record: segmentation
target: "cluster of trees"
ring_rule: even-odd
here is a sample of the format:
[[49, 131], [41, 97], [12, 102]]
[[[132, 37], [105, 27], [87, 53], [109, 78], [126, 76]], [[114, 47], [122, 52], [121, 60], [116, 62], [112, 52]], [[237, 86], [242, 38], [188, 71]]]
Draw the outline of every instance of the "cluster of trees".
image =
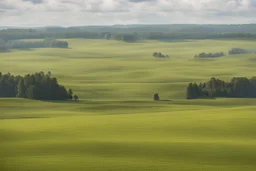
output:
[[49, 39], [44, 39], [44, 41], [27, 41], [15, 40], [11, 40], [7, 42], [6, 47], [9, 49], [16, 49], [33, 48], [68, 48], [69, 44], [67, 43], [69, 42], [56, 40], [52, 38], [47, 38]]
[[239, 48], [233, 48], [229, 51], [229, 55], [241, 54], [245, 54], [248, 53], [245, 49]]
[[159, 58], [169, 58], [169, 56], [167, 55], [165, 55], [160, 52], [154, 52], [153, 55], [154, 57]]
[[71, 88], [67, 91], [65, 87], [59, 84], [56, 78], [52, 78], [50, 73], [49, 71], [46, 75], [44, 72], [41, 72], [33, 74], [28, 74], [23, 77], [21, 76], [14, 76], [9, 73], [5, 74], [0, 73], [0, 97], [16, 97], [32, 99], [39, 100], [72, 100], [73, 98], [78, 101], [78, 96], [76, 95], [73, 96], [73, 92]]
[[236, 77], [232, 78], [230, 82], [226, 82], [222, 80], [217, 79], [213, 77], [207, 82], [198, 84], [194, 83], [190, 83], [187, 88], [187, 99], [207, 98], [224, 97], [245, 98], [256, 98], [256, 77], [253, 77], [249, 79], [245, 77]]
[[201, 53], [197, 55], [193, 56], [196, 58], [216, 58], [221, 57], [225, 55], [223, 52], [209, 53], [203, 53], [205, 52]]
[[[216, 58], [221, 57], [226, 55], [222, 52], [212, 53], [206, 53], [202, 52], [204, 53], [198, 53], [200, 54], [193, 56], [196, 58]], [[229, 50], [229, 55], [242, 54], [251, 53], [255, 53], [255, 51], [252, 51], [250, 52], [242, 48], [231, 48], [233, 49]]]
[[144, 39], [142, 37], [140, 34], [136, 33], [124, 33], [120, 34], [119, 32], [119, 34], [113, 33], [105, 33], [104, 35], [104, 39], [111, 40], [116, 40], [128, 42], [136, 42]]

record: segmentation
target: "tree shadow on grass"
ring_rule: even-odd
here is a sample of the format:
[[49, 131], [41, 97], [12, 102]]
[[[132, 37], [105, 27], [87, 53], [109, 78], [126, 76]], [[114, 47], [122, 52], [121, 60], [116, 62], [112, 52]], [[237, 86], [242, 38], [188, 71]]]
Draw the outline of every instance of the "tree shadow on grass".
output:
[[59, 100], [39, 100], [43, 102], [53, 103], [68, 104], [79, 104], [83, 101], [77, 100], [79, 101], [71, 100], [61, 100], [63, 101]]
[[161, 101], [166, 102], [170, 102], [171, 100], [164, 99], [162, 100], [158, 100]]

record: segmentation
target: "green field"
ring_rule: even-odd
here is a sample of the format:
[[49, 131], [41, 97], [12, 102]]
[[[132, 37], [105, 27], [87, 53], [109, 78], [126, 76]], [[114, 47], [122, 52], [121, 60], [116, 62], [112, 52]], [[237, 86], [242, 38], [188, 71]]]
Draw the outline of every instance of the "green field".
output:
[[[136, 171], [140, 170], [151, 171], [199, 171], [223, 171], [256, 171], [256, 99], [229, 99], [185, 100], [185, 94], [186, 85], [190, 82], [204, 82], [213, 77], [228, 80], [235, 76], [243, 76], [247, 77], [256, 76], [256, 54], [226, 56], [216, 59], [194, 60], [193, 56], [201, 52], [217, 52], [222, 51], [227, 54], [228, 50], [234, 47], [248, 48], [252, 49], [256, 47], [256, 41], [213, 40], [173, 42], [148, 41], [139, 43], [127, 43], [115, 41], [74, 39], [68, 41], [71, 49], [35, 49], [0, 53], [0, 71], [4, 73], [9, 72], [13, 74], [24, 74], [50, 70], [60, 83], [73, 90], [80, 98], [80, 102], [48, 102], [19, 99], [0, 99], [0, 170], [7, 171], [67, 171], [71, 170], [106, 171]], [[170, 59], [157, 59], [151, 56], [153, 52], [161, 52], [170, 56]], [[156, 102], [152, 100], [154, 93], [159, 93], [161, 99], [166, 100]]]

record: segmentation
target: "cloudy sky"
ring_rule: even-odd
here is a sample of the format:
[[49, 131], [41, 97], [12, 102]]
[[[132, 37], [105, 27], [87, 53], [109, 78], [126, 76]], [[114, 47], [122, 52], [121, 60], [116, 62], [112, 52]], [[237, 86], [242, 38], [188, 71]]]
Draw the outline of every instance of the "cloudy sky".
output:
[[256, 0], [0, 0], [0, 26], [41, 26], [58, 25], [63, 26], [86, 25], [102, 25], [125, 24], [180, 24], [186, 23], [209, 24], [207, 23], [216, 24], [251, 23], [256, 23]]

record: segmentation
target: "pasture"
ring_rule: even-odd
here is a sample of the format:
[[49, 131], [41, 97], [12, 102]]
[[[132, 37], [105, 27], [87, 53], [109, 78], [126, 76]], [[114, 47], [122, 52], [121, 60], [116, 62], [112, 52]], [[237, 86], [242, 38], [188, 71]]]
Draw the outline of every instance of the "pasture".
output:
[[[7, 171], [53, 171], [57, 170], [66, 171], [70, 170], [109, 171], [134, 171], [141, 170], [164, 171], [168, 170], [191, 171], [205, 170], [214, 171], [218, 170], [229, 171], [254, 171], [256, 167], [256, 133], [255, 129], [256, 119], [256, 99], [223, 99], [185, 100], [185, 89], [189, 82], [204, 82], [213, 77], [228, 80], [235, 76], [243, 76], [248, 77], [255, 76], [256, 54], [226, 56], [215, 59], [193, 59], [194, 55], [203, 52], [225, 52], [234, 47], [248, 48], [252, 49], [256, 47], [256, 42], [252, 41], [232, 40], [209, 40], [172, 42], [147, 41], [139, 43], [127, 43], [115, 41], [101, 40], [68, 39], [71, 49], [40, 49], [18, 50], [7, 53], [0, 53], [0, 71], [4, 73], [9, 72], [16, 75], [50, 70], [60, 83], [73, 90], [80, 98], [80, 102], [56, 102], [36, 101], [21, 99], [0, 99], [0, 170]], [[153, 52], [161, 52], [170, 56], [170, 59], [157, 59], [152, 56]], [[152, 102], [153, 95], [156, 91], [164, 101]]]

